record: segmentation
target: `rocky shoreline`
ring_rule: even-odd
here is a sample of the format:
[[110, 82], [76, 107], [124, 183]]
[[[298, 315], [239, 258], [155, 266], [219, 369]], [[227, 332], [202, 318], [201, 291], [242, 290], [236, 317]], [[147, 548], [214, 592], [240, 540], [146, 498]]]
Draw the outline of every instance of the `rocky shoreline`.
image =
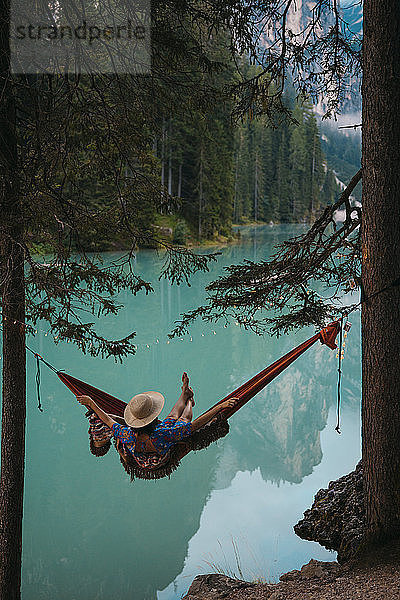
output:
[[304, 512], [304, 518], [294, 526], [295, 533], [303, 539], [316, 541], [327, 548], [338, 552], [338, 562], [324, 562], [312, 560], [300, 569], [281, 575], [279, 583], [255, 583], [242, 581], [218, 574], [201, 575], [195, 578], [183, 600], [257, 600], [261, 599], [278, 600], [385, 600], [400, 599], [400, 540], [395, 541], [360, 558], [356, 556], [365, 531], [365, 519], [362, 472], [361, 461], [354, 471], [329, 484], [327, 489], [322, 489], [317, 492], [312, 507]]
[[196, 577], [183, 600], [400, 600], [400, 542], [397, 540], [366, 556], [361, 560], [354, 559], [342, 565], [336, 562], [323, 562], [312, 560], [298, 571], [292, 571], [281, 576], [280, 582], [275, 584], [253, 583], [235, 580], [223, 575], [204, 575]]
[[317, 542], [328, 549], [338, 551], [338, 561], [342, 563], [355, 555], [361, 543], [365, 530], [365, 519], [362, 463], [360, 462], [354, 471], [330, 483], [327, 489], [322, 489], [317, 492], [312, 507], [304, 512], [304, 518], [294, 526], [295, 533], [303, 539]]

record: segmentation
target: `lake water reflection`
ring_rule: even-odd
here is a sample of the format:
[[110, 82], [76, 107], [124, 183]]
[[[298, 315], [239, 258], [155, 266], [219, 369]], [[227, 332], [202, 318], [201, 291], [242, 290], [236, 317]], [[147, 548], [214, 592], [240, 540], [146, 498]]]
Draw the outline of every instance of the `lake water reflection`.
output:
[[[23, 600], [118, 600], [122, 598], [170, 600], [181, 597], [196, 574], [210, 571], [211, 566], [247, 577], [273, 579], [286, 570], [297, 568], [312, 557], [332, 559], [332, 555], [315, 544], [298, 540], [291, 528], [311, 502], [316, 489], [353, 468], [360, 455], [359, 414], [360, 382], [359, 319], [355, 317], [344, 362], [342, 436], [335, 434], [336, 353], [320, 345], [313, 347], [233, 418], [229, 436], [206, 450], [189, 455], [169, 480], [130, 483], [112, 450], [103, 458], [95, 458], [88, 452], [87, 423], [69, 391], [49, 372], [42, 371], [42, 401], [46, 412], [40, 414], [35, 407], [34, 366], [30, 361], [25, 517], [24, 522]], [[120, 297], [126, 308], [118, 318], [104, 320], [101, 331], [110, 336], [120, 336], [137, 329], [138, 354], [121, 365], [83, 356], [70, 344], [55, 345], [41, 331], [31, 343], [57, 366], [126, 400], [139, 391], [152, 388], [164, 392], [168, 406], [176, 400], [182, 371], [188, 370], [195, 393], [199, 412], [314, 332], [310, 329], [277, 339], [244, 332], [233, 323], [227, 328], [196, 323], [189, 338], [168, 342], [166, 335], [181, 312], [194, 307], [204, 299], [204, 285], [219, 274], [223, 266], [243, 260], [268, 258], [275, 243], [302, 231], [299, 227], [280, 226], [244, 229], [241, 244], [226, 248], [211, 273], [195, 275], [190, 288], [156, 281], [161, 258], [149, 250], [137, 255], [137, 272], [154, 282], [155, 292], [151, 297]]]

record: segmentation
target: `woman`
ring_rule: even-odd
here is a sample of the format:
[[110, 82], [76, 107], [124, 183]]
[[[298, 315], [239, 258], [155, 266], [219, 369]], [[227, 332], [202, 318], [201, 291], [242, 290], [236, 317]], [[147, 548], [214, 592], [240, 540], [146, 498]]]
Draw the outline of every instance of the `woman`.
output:
[[182, 377], [182, 392], [178, 400], [166, 418], [161, 421], [157, 418], [163, 409], [164, 403], [164, 398], [161, 393], [152, 391], [135, 395], [125, 408], [124, 419], [127, 425], [121, 425], [114, 420], [111, 415], [106, 413], [88, 396], [77, 396], [78, 401], [93, 411], [97, 416], [111, 431], [116, 441], [117, 448], [123, 458], [127, 461], [131, 455], [142, 468], [156, 468], [168, 460], [169, 452], [173, 445], [189, 436], [192, 432], [197, 430], [215, 418], [217, 414], [226, 409], [235, 405], [236, 399], [230, 399], [218, 405], [192, 422], [194, 401], [192, 389], [189, 385], [189, 379], [185, 371]]

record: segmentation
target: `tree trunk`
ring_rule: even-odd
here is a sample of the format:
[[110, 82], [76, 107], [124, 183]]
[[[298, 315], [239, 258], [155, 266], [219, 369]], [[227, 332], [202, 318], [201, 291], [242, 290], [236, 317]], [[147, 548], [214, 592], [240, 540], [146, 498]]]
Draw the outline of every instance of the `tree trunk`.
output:
[[165, 202], [165, 139], [166, 135], [165, 128], [165, 119], [163, 118], [162, 124], [161, 147], [161, 157], [160, 155], [161, 163], [161, 202], [160, 213], [163, 214], [164, 210], [163, 210]]
[[172, 139], [172, 125], [170, 120], [169, 127], [169, 149], [168, 170], [168, 193], [171, 197], [172, 195], [172, 145], [171, 147]]
[[25, 436], [25, 386], [26, 382], [25, 367], [25, 333], [23, 324], [25, 320], [24, 261], [24, 254], [21, 243], [23, 231], [23, 224], [18, 190], [17, 167], [17, 146], [15, 126], [15, 105], [12, 91], [9, 64], [9, 6], [7, 1], [0, 0], [0, 86], [2, 90], [2, 100], [0, 106], [0, 192], [1, 196], [0, 219], [0, 273], [2, 308], [3, 350], [2, 426], [1, 445], [0, 521], [0, 600], [15, 600], [20, 599], [24, 470]]
[[255, 158], [255, 163], [254, 184], [254, 219], [256, 223], [258, 219], [258, 153], [256, 149]]
[[178, 187], [177, 194], [178, 198], [181, 198], [182, 194], [182, 163], [179, 164], [178, 175]]
[[6, 273], [2, 268], [1, 277], [7, 276], [6, 284], [2, 286], [3, 368], [1, 458], [0, 506], [0, 600], [16, 600], [20, 598], [23, 506], [26, 402], [25, 344], [24, 324], [24, 283], [23, 254], [16, 241], [19, 231], [13, 231], [14, 242], [4, 243], [3, 235], [1, 241], [9, 268]]
[[[399, 159], [400, 137], [400, 92], [399, 75], [400, 43], [400, 17], [398, 2], [391, 0], [364, 0], [363, 78], [363, 207], [362, 252], [363, 287], [366, 297], [384, 288], [400, 275], [400, 170]], [[371, 540], [384, 540], [400, 534], [400, 338], [399, 334], [400, 312], [400, 287], [392, 288], [364, 303], [362, 314], [363, 405], [362, 409], [363, 467], [366, 497], [367, 530]]]
[[238, 181], [239, 159], [239, 151], [236, 152], [235, 163], [235, 170], [234, 191], [234, 200], [233, 215], [233, 219], [234, 223], [238, 223]]
[[198, 220], [198, 237], [200, 240], [203, 232], [202, 225], [203, 203], [203, 159], [204, 155], [203, 150], [203, 144], [201, 147], [200, 154], [199, 177], [199, 197]]
[[316, 142], [317, 138], [316, 133], [314, 133], [313, 144], [312, 170], [311, 183], [311, 197], [310, 199], [311, 201], [309, 209], [310, 215], [310, 220], [312, 223], [315, 206], [315, 201], [314, 195], [315, 191], [314, 181], [315, 169], [315, 165]]

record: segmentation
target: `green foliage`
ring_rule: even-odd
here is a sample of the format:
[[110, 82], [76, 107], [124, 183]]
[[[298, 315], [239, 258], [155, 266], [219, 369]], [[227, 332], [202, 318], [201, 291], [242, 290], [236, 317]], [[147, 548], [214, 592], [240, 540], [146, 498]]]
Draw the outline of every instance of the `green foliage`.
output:
[[[197, 270], [206, 270], [214, 255], [198, 255], [185, 248], [177, 248], [162, 236], [154, 224], [157, 213], [173, 203], [172, 195], [160, 194], [159, 163], [154, 152], [154, 139], [159, 133], [165, 116], [194, 110], [201, 114], [206, 104], [212, 105], [217, 94], [211, 73], [220, 71], [222, 66], [203, 45], [211, 15], [194, 9], [198, 19], [194, 25], [179, 3], [156, 4], [152, 13], [154, 40], [151, 74], [146, 77], [114, 74], [29, 76], [21, 75], [10, 78], [12, 88], [11, 101], [15, 103], [17, 148], [12, 169], [21, 202], [21, 229], [10, 223], [1, 226], [2, 248], [8, 239], [13, 239], [15, 229], [23, 230], [23, 236], [15, 241], [24, 248], [26, 264], [26, 319], [34, 324], [40, 319], [47, 320], [55, 339], [72, 341], [83, 351], [118, 358], [135, 352], [133, 331], [121, 340], [106, 340], [96, 332], [93, 316], [116, 314], [121, 307], [116, 296], [124, 289], [132, 293], [151, 293], [152, 285], [135, 273], [135, 252], [139, 246], [162, 247], [165, 251], [165, 263], [160, 275], [178, 284], [184, 282]], [[99, 250], [121, 248], [128, 250], [120, 260], [104, 266]], [[9, 265], [7, 256], [1, 255], [2, 280], [6, 281]], [[1, 157], [0, 174], [5, 181], [8, 166]], [[200, 78], [208, 78], [207, 90], [198, 86]], [[183, 94], [187, 102], [182, 106]]]
[[225, 68], [216, 72], [208, 73], [197, 76], [199, 89], [213, 89], [216, 93], [214, 98], [209, 100], [207, 107], [193, 107], [193, 99], [190, 89], [188, 95], [181, 93], [181, 105], [178, 110], [163, 116], [155, 150], [159, 163], [161, 194], [165, 200], [160, 210], [165, 213], [174, 213], [184, 218], [190, 228], [192, 236], [199, 239], [211, 239], [220, 234], [229, 235], [232, 221], [233, 189], [232, 175], [233, 169], [233, 141], [234, 131], [231, 121], [231, 111], [232, 107], [226, 87], [233, 82], [233, 65], [230, 61], [229, 51], [230, 39], [225, 33], [220, 33], [209, 42], [210, 54], [216, 62], [225, 64]]
[[[361, 166], [361, 137], [359, 131], [347, 130], [341, 130], [327, 123], [323, 123], [321, 129], [322, 135], [321, 142], [323, 151], [327, 158], [329, 164], [343, 183], [347, 183], [353, 175]], [[354, 190], [352, 195], [360, 202], [362, 194], [362, 187], [361, 182]]]
[[[270, 259], [258, 262], [246, 261], [242, 264], [226, 267], [224, 274], [208, 286], [207, 304], [185, 314], [172, 333], [171, 337], [185, 333], [191, 322], [199, 317], [206, 321], [228, 320], [232, 318], [246, 329], [250, 329], [259, 334], [268, 331], [272, 334], [280, 335], [294, 329], [312, 325], [323, 326], [328, 319], [337, 318], [338, 313], [345, 315], [359, 307], [359, 303], [342, 308], [340, 296], [356, 287], [360, 281], [361, 247], [359, 231], [361, 220], [361, 208], [351, 208], [349, 197], [361, 178], [361, 169], [354, 177], [337, 202], [326, 207], [310, 229], [304, 234], [286, 241], [276, 247], [276, 252]], [[334, 212], [344, 205], [347, 219], [339, 227], [335, 227]]]
[[[215, 5], [173, 0], [152, 6], [152, 73], [145, 76], [113, 75], [15, 76], [11, 81], [17, 124], [18, 147], [15, 173], [23, 210], [24, 237], [22, 242], [27, 264], [27, 314], [33, 321], [47, 318], [59, 339], [69, 339], [85, 350], [88, 337], [92, 336], [91, 352], [121, 356], [135, 349], [122, 341], [120, 346], [96, 336], [81, 307], [93, 314], [114, 313], [119, 310], [116, 294], [121, 290], [149, 293], [152, 285], [134, 274], [134, 253], [138, 247], [162, 245], [167, 253], [163, 275], [180, 284], [198, 269], [205, 270], [213, 255], [197, 256], [184, 248], [174, 248], [154, 226], [158, 212], [184, 217], [197, 238], [212, 238], [221, 233], [229, 235], [233, 215], [237, 221], [244, 217], [286, 222], [308, 219], [332, 196], [334, 185], [331, 175], [325, 178], [315, 120], [308, 106], [296, 106], [298, 125], [282, 119], [294, 106], [293, 99], [283, 96], [286, 62], [291, 59], [300, 68], [304, 59], [311, 65], [328, 40], [335, 49], [335, 71], [312, 73], [298, 89], [312, 96], [311, 83], [325, 85], [328, 74], [334, 77], [346, 60], [358, 61], [357, 51], [342, 45], [343, 37], [338, 30], [314, 39], [307, 49], [285, 43], [285, 53], [278, 57], [269, 52], [264, 70], [248, 66], [242, 57], [249, 51], [252, 60], [259, 55], [254, 33], [259, 27], [259, 8], [265, 11], [265, 26], [278, 23], [288, 15], [258, 3], [248, 7], [236, 2]], [[122, 270], [116, 265], [110, 270], [101, 265], [100, 249], [127, 247]], [[232, 112], [244, 120], [235, 130], [231, 120]], [[1, 232], [3, 240], [14, 236], [11, 225]], [[317, 12], [312, 26], [317, 31], [321, 23]], [[286, 28], [275, 28], [278, 41]], [[282, 124], [281, 129], [270, 129], [270, 125]], [[256, 121], [254, 115], [266, 115]]]
[[176, 244], [181, 245], [185, 245], [187, 241], [188, 237], [190, 233], [189, 229], [185, 221], [183, 220], [179, 220], [174, 230], [173, 237], [173, 242]]
[[[226, 46], [226, 36], [221, 34], [212, 40], [212, 53], [228, 66], [222, 71], [201, 77], [202, 86], [212, 81], [213, 86], [221, 95], [221, 101], [210, 102], [207, 110], [181, 110], [162, 120], [161, 133], [156, 140], [156, 154], [160, 164], [161, 193], [166, 200], [160, 210], [184, 217], [191, 230], [191, 236], [200, 239], [212, 239], [219, 235], [230, 236], [232, 221], [239, 223], [249, 221], [279, 222], [283, 223], [313, 221], [321, 206], [325, 205], [340, 191], [322, 153], [319, 128], [310, 103], [306, 100], [296, 101], [289, 92], [286, 97], [287, 108], [293, 107], [292, 120], [279, 120], [279, 127], [273, 128], [269, 117], [247, 118], [238, 123], [232, 123], [231, 117], [232, 103], [222, 96], [226, 85], [233, 85], [237, 76], [229, 64], [229, 56]], [[252, 76], [257, 70], [242, 59], [240, 66], [245, 76]], [[182, 107], [191, 103], [183, 95]]]
[[320, 135], [315, 116], [309, 103], [299, 101], [293, 106], [293, 122], [285, 122], [275, 129], [269, 127], [266, 119], [248, 120], [239, 126], [236, 132], [235, 143], [235, 187], [234, 220], [239, 223], [246, 218], [268, 222], [271, 221], [284, 223], [309, 221], [313, 219], [321, 207], [326, 205], [339, 190], [332, 173], [327, 167], [321, 150]]

